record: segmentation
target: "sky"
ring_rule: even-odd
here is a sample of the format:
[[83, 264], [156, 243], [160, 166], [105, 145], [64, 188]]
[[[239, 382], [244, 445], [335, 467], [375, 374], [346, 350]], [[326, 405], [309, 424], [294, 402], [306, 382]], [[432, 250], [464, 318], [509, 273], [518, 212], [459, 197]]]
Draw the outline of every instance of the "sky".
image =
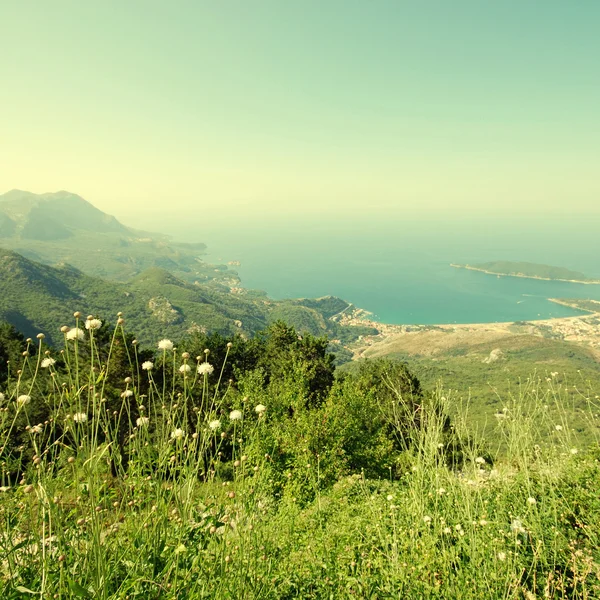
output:
[[39, 193], [64, 189], [80, 194], [96, 206], [133, 224], [177, 218], [247, 222], [270, 215], [286, 218], [344, 215], [386, 217], [443, 215], [456, 219], [468, 214], [600, 214], [600, 35], [600, 3], [596, 0], [505, 0], [496, 3], [477, 0], [331, 0], [117, 1], [34, 0], [0, 3], [0, 193], [17, 187]]

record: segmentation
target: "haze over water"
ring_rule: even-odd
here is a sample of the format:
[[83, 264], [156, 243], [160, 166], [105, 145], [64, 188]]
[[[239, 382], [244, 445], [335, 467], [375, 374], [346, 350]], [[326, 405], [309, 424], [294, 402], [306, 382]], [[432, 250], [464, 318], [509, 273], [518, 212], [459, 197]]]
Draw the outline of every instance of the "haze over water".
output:
[[472, 264], [492, 260], [527, 261], [566, 267], [600, 279], [600, 239], [596, 233], [600, 224], [598, 217], [485, 219], [476, 217], [386, 220], [386, 214], [373, 214], [360, 220], [350, 218], [298, 220], [284, 219], [212, 226], [187, 220], [184, 226], [162, 228], [188, 241], [205, 241], [208, 245], [207, 260], [211, 262], [242, 261], [242, 267], [236, 267], [245, 287], [264, 290], [274, 299], [336, 295], [372, 312], [381, 322], [410, 324], [463, 323], [528, 320], [582, 314], [577, 311], [549, 302], [548, 298], [591, 298], [600, 300], [600, 285], [587, 285], [493, 276], [450, 267], [451, 262]]

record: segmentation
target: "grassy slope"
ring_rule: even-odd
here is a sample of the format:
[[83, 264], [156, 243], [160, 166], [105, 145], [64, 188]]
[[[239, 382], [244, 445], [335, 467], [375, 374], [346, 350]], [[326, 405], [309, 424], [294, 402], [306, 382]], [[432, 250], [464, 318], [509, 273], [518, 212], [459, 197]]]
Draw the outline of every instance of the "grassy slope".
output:
[[[468, 400], [471, 406], [470, 417], [473, 426], [492, 435], [496, 419], [495, 414], [502, 411], [510, 397], [515, 397], [535, 383], [551, 378], [553, 387], [562, 394], [561, 401], [571, 416], [571, 426], [584, 443], [594, 438], [589, 422], [587, 397], [600, 394], [600, 363], [592, 350], [564, 341], [525, 335], [514, 335], [472, 345], [465, 343], [442, 351], [432, 356], [404, 351], [385, 354], [385, 358], [406, 362], [426, 388], [433, 389], [441, 382], [445, 389], [453, 390], [454, 410], [458, 411], [462, 404]], [[496, 349], [502, 350], [502, 358], [489, 364], [483, 362]], [[357, 363], [349, 363], [341, 368], [350, 371], [357, 368]], [[559, 374], [552, 379], [552, 372]]]

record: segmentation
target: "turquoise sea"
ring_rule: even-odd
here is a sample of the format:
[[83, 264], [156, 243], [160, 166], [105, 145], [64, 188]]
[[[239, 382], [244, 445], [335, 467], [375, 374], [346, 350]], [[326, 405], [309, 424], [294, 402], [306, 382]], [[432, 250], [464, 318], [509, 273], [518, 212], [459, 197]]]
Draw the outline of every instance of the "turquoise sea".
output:
[[209, 227], [191, 222], [183, 229], [179, 226], [177, 237], [192, 241], [205, 241], [209, 247], [207, 260], [214, 262], [241, 260], [242, 266], [237, 268], [245, 287], [263, 289], [274, 299], [336, 295], [372, 312], [377, 320], [388, 323], [419, 324], [484, 322], [526, 320], [575, 315], [579, 312], [549, 302], [548, 298], [574, 297], [600, 299], [600, 285], [584, 285], [495, 276], [450, 267], [450, 263], [473, 263], [495, 260], [527, 261], [561, 266], [584, 272], [589, 277], [600, 277], [600, 219], [596, 217], [515, 218], [405, 219], [378, 214], [360, 219], [283, 219], [239, 224], [233, 220], [221, 226]]

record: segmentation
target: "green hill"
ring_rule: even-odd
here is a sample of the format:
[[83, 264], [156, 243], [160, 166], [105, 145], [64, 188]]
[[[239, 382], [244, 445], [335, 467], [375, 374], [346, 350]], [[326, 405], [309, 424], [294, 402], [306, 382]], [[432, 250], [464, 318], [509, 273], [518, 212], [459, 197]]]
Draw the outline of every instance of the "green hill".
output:
[[35, 262], [9, 250], [0, 250], [0, 319], [13, 325], [26, 336], [33, 336], [41, 331], [47, 335], [49, 343], [55, 343], [60, 336], [59, 329], [64, 323], [65, 309], [99, 316], [103, 319], [116, 320], [116, 312], [123, 312], [129, 324], [141, 341], [153, 342], [163, 336], [178, 338], [191, 331], [220, 332], [226, 334], [240, 333], [249, 337], [275, 320], [281, 319], [296, 327], [299, 331], [345, 339], [351, 339], [366, 333], [368, 328], [354, 327], [343, 327], [329, 319], [332, 306], [348, 307], [348, 303], [338, 299], [272, 301], [258, 294], [241, 295], [223, 291], [212, 285], [186, 282], [163, 269], [153, 267], [144, 271], [127, 283], [113, 282], [87, 275], [69, 265], [53, 267]]
[[53, 193], [39, 194], [18, 190], [14, 190], [0, 196], [0, 246], [15, 251], [35, 261], [47, 264], [68, 263], [88, 274], [118, 281], [125, 281], [151, 267], [161, 267], [190, 282], [206, 282], [230, 288], [239, 285], [239, 276], [225, 265], [211, 265], [202, 260], [206, 247], [203, 243], [177, 243], [164, 235], [139, 231], [125, 226], [114, 217], [104, 213], [79, 196], [65, 191]]
[[453, 266], [482, 272], [490, 274], [539, 279], [588, 283], [600, 283], [600, 281], [587, 277], [585, 274], [565, 268], [542, 264], [523, 262], [499, 261], [488, 262], [471, 265], [451, 265]]

